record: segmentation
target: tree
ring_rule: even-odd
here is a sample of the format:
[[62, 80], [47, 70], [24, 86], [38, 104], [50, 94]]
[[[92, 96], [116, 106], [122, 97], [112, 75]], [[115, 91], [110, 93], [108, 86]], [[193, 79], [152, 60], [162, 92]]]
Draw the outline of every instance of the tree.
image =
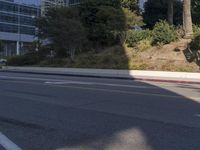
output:
[[174, 21], [174, 0], [168, 0], [168, 23], [172, 25]]
[[126, 29], [126, 18], [122, 9], [121, 6], [120, 0], [114, 0], [116, 1], [110, 0], [86, 0], [84, 1], [83, 1], [80, 7], [80, 14], [81, 20], [87, 32], [87, 38], [93, 47], [106, 46], [115, 45], [113, 44], [119, 43], [123, 34]]
[[199, 26], [200, 22], [200, 18], [199, 20], [200, 12], [200, 0], [192, 0], [192, 19], [194, 24], [198, 24]]
[[51, 45], [52, 49], [55, 50], [57, 57], [61, 57], [70, 56], [70, 57], [72, 61], [74, 60], [75, 52], [80, 49], [82, 45], [85, 40], [85, 32], [84, 27], [83, 27], [79, 17], [79, 13], [76, 8], [66, 8], [62, 7], [64, 8], [54, 8], [49, 10], [45, 16], [45, 17], [40, 18], [38, 22], [39, 28], [39, 37], [42, 39], [46, 39], [48, 40], [48, 44]]
[[121, 0], [121, 3], [122, 7], [126, 8], [133, 12], [135, 12], [139, 10], [138, 4], [138, 0]]
[[134, 12], [133, 12], [126, 8], [123, 8], [123, 11], [126, 18], [126, 25], [128, 29], [129, 29], [135, 26], [143, 26], [144, 25], [143, 20], [144, 19], [140, 16], [136, 14], [138, 13]]
[[[173, 22], [175, 25], [179, 25], [182, 24], [182, 2], [179, 0], [173, 0], [173, 4], [172, 5], [172, 1], [170, 2], [167, 0], [149, 0], [145, 3], [144, 8], [145, 10], [143, 14], [144, 22], [146, 25], [146, 27], [152, 28], [155, 24], [157, 22], [160, 20], [170, 20], [171, 23], [172, 21], [172, 16], [173, 18]], [[170, 5], [170, 9], [168, 9], [168, 5]]]
[[4, 45], [2, 41], [0, 41], [0, 52], [3, 52], [4, 48]]
[[134, 26], [142, 26], [144, 25], [142, 16], [140, 15], [139, 14], [139, 8], [138, 4], [139, 0], [121, 0], [121, 5], [123, 8], [123, 12], [126, 19], [126, 23], [128, 27], [128, 28], [132, 28]]
[[183, 26], [185, 33], [185, 38], [191, 38], [191, 37], [193, 33], [192, 21], [191, 10], [191, 0], [183, 0]]

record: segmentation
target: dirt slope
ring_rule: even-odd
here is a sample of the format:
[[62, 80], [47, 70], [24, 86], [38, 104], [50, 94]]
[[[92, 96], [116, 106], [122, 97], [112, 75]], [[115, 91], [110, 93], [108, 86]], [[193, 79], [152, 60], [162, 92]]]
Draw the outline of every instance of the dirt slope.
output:
[[190, 43], [190, 40], [182, 39], [180, 41], [165, 45], [161, 47], [153, 47], [149, 49], [142, 52], [138, 52], [137, 55], [137, 59], [131, 59], [131, 57], [129, 57], [132, 63], [130, 64], [138, 63], [142, 63], [144, 67], [144, 69], [149, 70], [158, 70], [173, 71], [177, 71], [200, 72], [200, 69], [198, 65], [194, 63], [190, 63], [187, 61], [183, 52], [187, 47], [188, 43]]

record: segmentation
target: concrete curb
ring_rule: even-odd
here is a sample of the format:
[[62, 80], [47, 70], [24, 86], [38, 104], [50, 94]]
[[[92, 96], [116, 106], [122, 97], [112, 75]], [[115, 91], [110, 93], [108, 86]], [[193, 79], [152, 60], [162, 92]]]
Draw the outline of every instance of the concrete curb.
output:
[[130, 70], [122, 70], [102, 69], [85, 69], [65, 68], [57, 68], [37, 67], [4, 67], [1, 71], [5, 72], [26, 73], [34, 74], [55, 75], [69, 76], [82, 77], [105, 78], [114, 79], [126, 79], [141, 80], [145, 81], [164, 82], [184, 83], [195, 84], [200, 84], [200, 73], [195, 73], [179, 72], [175, 72], [155, 71], [150, 71]]

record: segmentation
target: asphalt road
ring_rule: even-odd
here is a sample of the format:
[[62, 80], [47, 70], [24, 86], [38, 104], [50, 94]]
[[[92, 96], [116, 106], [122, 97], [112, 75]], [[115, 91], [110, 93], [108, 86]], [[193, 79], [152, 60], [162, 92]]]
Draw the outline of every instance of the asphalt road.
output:
[[[0, 133], [4, 135], [20, 149], [25, 150], [200, 150], [200, 85], [179, 84], [171, 83], [143, 82], [127, 80], [84, 78], [43, 75], [33, 75], [29, 74], [0, 72]], [[5, 140], [2, 140], [0, 135], [0, 150], [5, 149]], [[17, 150], [16, 147], [10, 150]]]

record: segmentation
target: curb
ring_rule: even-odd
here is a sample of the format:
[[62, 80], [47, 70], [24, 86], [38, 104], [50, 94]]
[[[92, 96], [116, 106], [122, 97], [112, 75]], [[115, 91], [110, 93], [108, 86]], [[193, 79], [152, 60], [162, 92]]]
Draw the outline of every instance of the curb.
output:
[[84, 77], [93, 78], [110, 79], [118, 79], [127, 80], [144, 81], [158, 82], [169, 83], [174, 83], [191, 84], [200, 84], [200, 80], [198, 81], [185, 80], [171, 79], [159, 79], [147, 77], [137, 77], [129, 76], [131, 77], [114, 76], [103, 75], [89, 74], [83, 74], [67, 73], [62, 73], [48, 72], [34, 71], [16, 70], [2, 69], [0, 72], [18, 73], [20, 73], [34, 74], [47, 75], [55, 75], [62, 76], [79, 77]]

